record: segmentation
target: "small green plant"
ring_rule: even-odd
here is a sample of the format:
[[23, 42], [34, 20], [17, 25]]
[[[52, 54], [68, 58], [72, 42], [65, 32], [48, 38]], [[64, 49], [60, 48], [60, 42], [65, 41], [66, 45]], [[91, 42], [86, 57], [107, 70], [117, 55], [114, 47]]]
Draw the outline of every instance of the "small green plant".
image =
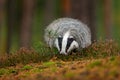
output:
[[55, 54], [59, 52], [58, 51], [56, 48], [51, 48], [45, 45], [44, 43], [40, 42], [36, 42], [35, 44], [34, 42], [33, 48], [34, 48], [36, 52], [44, 56], [45, 55], [51, 54]]
[[41, 42], [37, 42], [33, 44], [33, 47], [37, 53], [46, 53], [47, 51], [47, 47], [45, 46], [46, 45]]
[[8, 70], [3, 68], [1, 68], [0, 71], [0, 76], [8, 73]]
[[25, 65], [22, 69], [23, 70], [29, 70], [33, 68], [33, 67], [29, 65]]
[[110, 59], [110, 61], [114, 61], [115, 60], [115, 56], [111, 56]]
[[56, 64], [55, 63], [55, 62], [49, 61], [50, 62], [45, 62], [44, 61], [43, 66], [49, 67]]
[[9, 69], [9, 73], [16, 73], [17, 75], [18, 72], [19, 71], [13, 68], [11, 69]]

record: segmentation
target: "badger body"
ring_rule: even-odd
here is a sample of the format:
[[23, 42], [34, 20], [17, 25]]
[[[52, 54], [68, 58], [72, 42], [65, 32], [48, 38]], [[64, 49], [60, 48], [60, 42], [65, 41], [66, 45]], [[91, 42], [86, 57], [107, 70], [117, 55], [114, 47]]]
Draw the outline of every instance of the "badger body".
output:
[[49, 47], [56, 47], [60, 53], [61, 54], [67, 54], [71, 52], [71, 51], [75, 49], [80, 50], [83, 48], [88, 47], [91, 43], [91, 34], [90, 30], [87, 26], [87, 25], [84, 24], [78, 20], [70, 18], [62, 18], [58, 19], [54, 21], [49, 25], [47, 27], [45, 30], [45, 34], [44, 37], [45, 41]]

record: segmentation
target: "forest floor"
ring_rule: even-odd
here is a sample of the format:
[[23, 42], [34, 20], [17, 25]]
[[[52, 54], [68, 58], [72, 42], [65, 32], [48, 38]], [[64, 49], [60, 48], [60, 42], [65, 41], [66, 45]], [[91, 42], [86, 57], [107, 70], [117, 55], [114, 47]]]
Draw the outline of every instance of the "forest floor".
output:
[[37, 53], [32, 50], [22, 49], [16, 52], [17, 55], [14, 54], [10, 56], [5, 56], [0, 58], [0, 80], [120, 80], [120, 60], [119, 49], [116, 45], [115, 43], [110, 41], [111, 42], [101, 42], [92, 44], [91, 47], [88, 48], [77, 54], [67, 55], [68, 56], [56, 54], [51, 54], [46, 56], [42, 54], [43, 55], [41, 58], [41, 55], [35, 55], [39, 53]]

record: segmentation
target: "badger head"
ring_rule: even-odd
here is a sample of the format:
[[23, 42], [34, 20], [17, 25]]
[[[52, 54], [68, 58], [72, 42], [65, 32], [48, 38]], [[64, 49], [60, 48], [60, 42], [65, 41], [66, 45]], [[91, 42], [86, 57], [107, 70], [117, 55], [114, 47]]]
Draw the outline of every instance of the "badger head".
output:
[[78, 43], [74, 37], [74, 36], [71, 35], [69, 31], [64, 34], [62, 35], [64, 36], [58, 36], [55, 41], [55, 46], [58, 50], [60, 53], [61, 54], [65, 54], [66, 55], [72, 51], [73, 50], [78, 48], [79, 47]]

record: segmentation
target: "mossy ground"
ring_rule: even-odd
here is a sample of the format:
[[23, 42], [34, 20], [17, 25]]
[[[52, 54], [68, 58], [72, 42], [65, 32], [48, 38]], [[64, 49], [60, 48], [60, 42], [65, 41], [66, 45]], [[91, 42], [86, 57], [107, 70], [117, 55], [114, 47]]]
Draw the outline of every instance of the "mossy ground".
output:
[[84, 49], [80, 52], [65, 56], [66, 55], [60, 55], [54, 50], [49, 49], [45, 47], [44, 49], [40, 47], [39, 48], [43, 50], [42, 53], [36, 51], [36, 49], [32, 49], [30, 50], [23, 48], [19, 50], [14, 54], [12, 54], [8, 56], [2, 56], [0, 59], [0, 79], [3, 80], [115, 80], [113, 79], [119, 80], [120, 78], [120, 63], [119, 48], [115, 42], [113, 41], [100, 41], [94, 43], [89, 47], [85, 49]]

